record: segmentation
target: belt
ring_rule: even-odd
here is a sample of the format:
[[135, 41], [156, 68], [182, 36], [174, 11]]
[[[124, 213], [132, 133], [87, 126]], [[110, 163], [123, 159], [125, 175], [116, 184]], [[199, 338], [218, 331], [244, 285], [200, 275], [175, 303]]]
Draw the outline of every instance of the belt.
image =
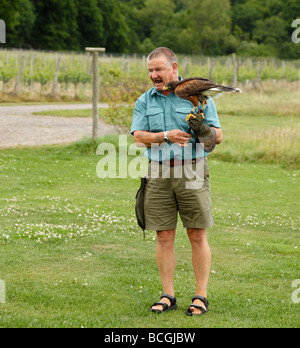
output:
[[[154, 161], [152, 161], [160, 164], [158, 165], [166, 165], [171, 167], [185, 165], [189, 165], [198, 163], [203, 158], [199, 157], [201, 158], [198, 158], [190, 160], [178, 160], [162, 161], [158, 162]], [[150, 162], [151, 164], [151, 161]]]

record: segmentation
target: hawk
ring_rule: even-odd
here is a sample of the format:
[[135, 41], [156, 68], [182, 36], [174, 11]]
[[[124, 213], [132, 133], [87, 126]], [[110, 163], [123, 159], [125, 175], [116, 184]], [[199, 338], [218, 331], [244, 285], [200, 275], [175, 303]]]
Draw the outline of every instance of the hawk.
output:
[[220, 85], [210, 80], [203, 78], [189, 78], [179, 81], [172, 81], [166, 84], [163, 88], [164, 91], [169, 91], [174, 93], [178, 97], [182, 99], [188, 100], [192, 103], [194, 107], [192, 111], [188, 116], [187, 120], [192, 116], [194, 111], [198, 106], [200, 101], [202, 105], [202, 109], [199, 113], [204, 119], [203, 112], [204, 106], [207, 102], [207, 99], [216, 95], [220, 93], [227, 92], [242, 93], [242, 91], [238, 88], [231, 87]]

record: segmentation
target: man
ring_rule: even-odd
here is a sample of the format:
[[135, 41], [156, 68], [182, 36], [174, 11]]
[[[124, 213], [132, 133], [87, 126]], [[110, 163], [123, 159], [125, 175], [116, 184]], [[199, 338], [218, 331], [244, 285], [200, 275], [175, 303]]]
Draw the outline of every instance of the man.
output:
[[[211, 254], [207, 239], [206, 229], [213, 226], [207, 158], [208, 153], [197, 150], [195, 139], [190, 133], [186, 118], [193, 106], [191, 102], [178, 98], [174, 94], [164, 90], [164, 86], [169, 82], [179, 80], [177, 59], [175, 54], [168, 48], [161, 47], [154, 50], [148, 57], [147, 61], [149, 76], [154, 86], [137, 100], [134, 112], [131, 132], [134, 136], [137, 145], [142, 144], [147, 147], [146, 153], [151, 163], [158, 163], [160, 167], [169, 166], [170, 178], [152, 177], [150, 168], [145, 197], [145, 208], [146, 230], [157, 230], [157, 246], [156, 257], [162, 283], [164, 296], [150, 308], [154, 312], [163, 312], [177, 308], [173, 282], [174, 282], [175, 264], [174, 243], [178, 212], [179, 212], [192, 246], [192, 260], [197, 284], [196, 289], [196, 294], [191, 305], [186, 314], [191, 315], [203, 315], [208, 309], [207, 288], [211, 264]], [[204, 177], [203, 184], [191, 190], [186, 189], [187, 178], [178, 179], [174, 177], [174, 170], [192, 164], [193, 168], [200, 160], [204, 167]], [[215, 130], [216, 136], [216, 144], [220, 144], [222, 140], [222, 132], [214, 102], [211, 97], [204, 109], [204, 123]], [[193, 148], [192, 155], [186, 160], [184, 149], [189, 146]], [[182, 156], [180, 160], [176, 159], [176, 149], [178, 149]], [[164, 146], [172, 146], [173, 151], [163, 151]]]

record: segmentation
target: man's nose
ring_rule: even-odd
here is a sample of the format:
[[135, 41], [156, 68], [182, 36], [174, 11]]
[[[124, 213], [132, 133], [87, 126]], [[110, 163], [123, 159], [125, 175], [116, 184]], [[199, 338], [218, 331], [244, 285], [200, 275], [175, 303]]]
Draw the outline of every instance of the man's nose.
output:
[[153, 80], [154, 79], [158, 77], [158, 75], [156, 71], [152, 71], [154, 72], [151, 72], [150, 76]]

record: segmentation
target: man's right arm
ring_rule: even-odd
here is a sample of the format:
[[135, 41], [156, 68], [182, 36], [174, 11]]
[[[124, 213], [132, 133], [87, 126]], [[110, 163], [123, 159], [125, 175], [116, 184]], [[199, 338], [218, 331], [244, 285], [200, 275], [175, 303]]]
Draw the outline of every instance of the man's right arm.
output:
[[[137, 147], [145, 146], [150, 149], [152, 144], [156, 144], [161, 145], [164, 141], [164, 132], [154, 133], [153, 133], [146, 131], [135, 131], [134, 133], [134, 137]], [[177, 130], [168, 131], [167, 134], [169, 141], [183, 147], [188, 143], [191, 137], [191, 135], [177, 129]]]
[[158, 144], [162, 144], [164, 141], [164, 132], [156, 133], [151, 133], [147, 131], [135, 131], [134, 133], [134, 137], [136, 145], [139, 147], [146, 146], [147, 148], [151, 148], [151, 144], [157, 143]]
[[[146, 109], [146, 103], [140, 97], [136, 103], [134, 112], [132, 125], [131, 132], [134, 136], [135, 142], [138, 147], [144, 147], [151, 148], [151, 144], [157, 144], [159, 145], [164, 143], [164, 132], [158, 132], [154, 133], [144, 129], [151, 129], [148, 121]], [[167, 136], [170, 142], [178, 144], [180, 146], [184, 146], [190, 141], [191, 135], [184, 132], [178, 129], [167, 131]]]

